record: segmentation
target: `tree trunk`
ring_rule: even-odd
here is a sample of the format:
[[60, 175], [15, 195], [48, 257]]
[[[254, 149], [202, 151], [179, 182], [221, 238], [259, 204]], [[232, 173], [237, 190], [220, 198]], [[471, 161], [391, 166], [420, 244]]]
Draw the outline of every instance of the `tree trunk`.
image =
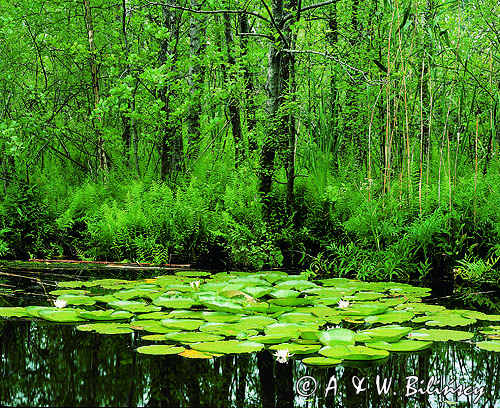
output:
[[[229, 99], [229, 112], [234, 142], [235, 154], [235, 165], [237, 168], [239, 164], [245, 160], [245, 151], [243, 139], [239, 104], [233, 90], [230, 90]], [[231, 30], [230, 17], [228, 13], [224, 13], [224, 19], [225, 37], [227, 49], [227, 54], [228, 64], [233, 67], [237, 64], [233, 53], [233, 44], [234, 46], [233, 36]], [[229, 83], [234, 83], [236, 80], [235, 71], [233, 68], [230, 72]]]
[[[203, 72], [202, 63], [201, 65], [200, 57], [204, 48], [201, 42], [202, 30], [200, 26], [200, 17], [192, 12], [190, 19], [189, 37], [190, 39], [190, 65], [188, 75], [188, 83], [190, 87], [191, 100], [188, 109], [188, 116], [187, 121], [188, 133], [187, 160], [190, 161], [196, 160], [199, 154], [200, 136], [201, 97], [200, 99]], [[200, 7], [197, 0], [190, 0], [190, 8], [197, 11]]]
[[[94, 102], [94, 108], [97, 108], [99, 101], [99, 88], [98, 67], [96, 61], [96, 52], [97, 52], [95, 43], [93, 23], [91, 11], [90, 0], [83, 0], [84, 12], [84, 18], [88, 35], [89, 49], [89, 62], [91, 71], [92, 87]], [[99, 166], [99, 170], [104, 171], [108, 171], [108, 163], [106, 154], [104, 150], [104, 140], [101, 132], [99, 128], [94, 126], [97, 140], [96, 146], [97, 148], [97, 158]], [[99, 123], [102, 124], [102, 118], [99, 114], [98, 119]]]
[[[160, 65], [166, 64], [169, 56], [170, 58], [169, 64], [172, 74], [168, 83], [159, 90], [159, 96], [163, 103], [162, 111], [164, 112], [165, 118], [163, 133], [159, 147], [160, 161], [160, 176], [161, 180], [166, 180], [167, 176], [174, 181], [178, 173], [182, 171], [183, 167], [183, 141], [179, 123], [174, 120], [172, 104], [176, 98], [176, 85], [178, 78], [176, 71], [177, 53], [177, 46], [179, 39], [180, 11], [174, 9], [170, 10], [167, 6], [163, 6], [162, 10], [163, 26], [167, 28], [170, 32], [170, 36], [161, 40], [160, 47]], [[177, 5], [177, 1], [173, 0], [171, 5]]]

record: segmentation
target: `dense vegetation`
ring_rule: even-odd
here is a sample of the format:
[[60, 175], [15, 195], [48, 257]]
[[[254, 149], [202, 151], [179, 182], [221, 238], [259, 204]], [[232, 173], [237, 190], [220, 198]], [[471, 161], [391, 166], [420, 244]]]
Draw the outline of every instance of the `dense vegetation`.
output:
[[141, 0], [20, 1], [0, 3], [0, 175], [2, 182], [0, 253], [4, 258], [52, 257], [143, 262], [190, 262], [206, 268], [297, 266], [363, 279], [401, 279], [455, 274], [469, 280], [498, 280], [497, 263], [500, 256], [500, 205], [498, 116], [500, 95], [500, 5], [490, 1], [328, 0], [316, 3], [297, 0], [231, 0], [150, 2]]

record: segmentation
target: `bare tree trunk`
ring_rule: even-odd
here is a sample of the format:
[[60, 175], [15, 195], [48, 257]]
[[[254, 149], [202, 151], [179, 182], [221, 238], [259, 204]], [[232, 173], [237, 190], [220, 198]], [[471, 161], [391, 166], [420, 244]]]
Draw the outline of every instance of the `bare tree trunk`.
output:
[[[249, 68], [249, 64], [245, 63], [243, 67], [244, 71], [243, 73], [245, 81], [245, 94], [247, 118], [247, 127], [248, 143], [250, 152], [256, 151], [258, 147], [255, 135], [256, 122], [256, 106], [254, 98], [255, 90], [252, 75]], [[249, 23], [247, 14], [241, 13], [239, 16], [239, 25], [240, 33], [250, 33], [251, 29]], [[241, 35], [241, 54], [244, 59], [248, 52], [248, 37], [245, 35]]]
[[[159, 146], [160, 160], [160, 177], [163, 181], [168, 177], [174, 180], [176, 176], [183, 168], [183, 140], [179, 125], [172, 116], [172, 108], [171, 104], [176, 98], [176, 90], [175, 86], [178, 75], [171, 75], [169, 83], [159, 90], [159, 95], [163, 103], [162, 109], [165, 115], [165, 122], [162, 139]], [[170, 65], [171, 72], [176, 73], [177, 47], [179, 39], [180, 13], [176, 8], [171, 10], [166, 6], [162, 6], [162, 12], [163, 24], [170, 32], [170, 36], [161, 40], [160, 47], [160, 65], [165, 64], [169, 56], [171, 60]], [[171, 5], [177, 5], [177, 1], [173, 0]]]
[[[202, 31], [200, 24], [200, 17], [192, 12], [190, 19], [189, 37], [190, 39], [190, 59], [191, 63], [189, 68], [188, 77], [188, 83], [190, 87], [191, 100], [188, 109], [188, 116], [187, 121], [188, 133], [187, 160], [196, 160], [199, 154], [200, 136], [201, 97], [200, 97], [203, 73], [202, 63], [201, 65], [200, 57], [204, 48], [201, 43]], [[190, 0], [190, 8], [194, 10], [199, 10], [200, 6], [197, 0]]]
[[[94, 108], [97, 108], [99, 101], [99, 86], [98, 69], [96, 61], [96, 52], [97, 52], [95, 43], [93, 23], [91, 11], [90, 0], [83, 0], [84, 12], [84, 18], [88, 35], [89, 49], [89, 62], [91, 71], [92, 87], [94, 102]], [[104, 140], [100, 130], [94, 126], [97, 139], [97, 157], [99, 165], [99, 170], [104, 171], [108, 171], [108, 163], [106, 154], [104, 150]], [[98, 121], [102, 124], [102, 117], [98, 115]]]
[[[229, 97], [229, 111], [235, 150], [235, 165], [237, 168], [239, 164], [245, 160], [245, 151], [242, 132], [240, 112], [240, 109], [238, 101], [232, 91]], [[233, 48], [234, 44], [233, 37], [231, 30], [230, 17], [228, 13], [224, 13], [224, 18], [225, 38], [227, 47], [228, 59], [228, 64], [231, 66], [236, 66], [236, 61], [233, 52]], [[230, 82], [236, 80], [235, 75], [235, 70], [230, 70]]]

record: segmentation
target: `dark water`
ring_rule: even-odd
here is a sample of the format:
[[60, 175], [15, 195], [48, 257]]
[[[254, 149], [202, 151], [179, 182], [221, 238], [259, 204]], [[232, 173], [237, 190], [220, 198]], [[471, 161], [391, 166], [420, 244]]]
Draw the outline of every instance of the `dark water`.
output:
[[[123, 335], [106, 335], [77, 331], [75, 325], [5, 319], [0, 321], [0, 406], [133, 406], [212, 407], [476, 407], [500, 407], [500, 354], [481, 351], [469, 343], [436, 343], [432, 349], [420, 355], [394, 354], [381, 364], [373, 367], [355, 367], [311, 368], [292, 358], [287, 364], [277, 363], [269, 351], [235, 356], [225, 356], [210, 360], [197, 360], [173, 356], [149, 356], [136, 353], [135, 348], [152, 342], [142, 342], [138, 333]], [[3, 304], [44, 304], [45, 292], [53, 289], [50, 285], [64, 277], [44, 275], [42, 280], [1, 276], [3, 284], [19, 284], [22, 279], [25, 285], [22, 293], [16, 293], [7, 287], [0, 294]], [[445, 385], [450, 387], [439, 395]], [[389, 389], [383, 389], [384, 380]]]

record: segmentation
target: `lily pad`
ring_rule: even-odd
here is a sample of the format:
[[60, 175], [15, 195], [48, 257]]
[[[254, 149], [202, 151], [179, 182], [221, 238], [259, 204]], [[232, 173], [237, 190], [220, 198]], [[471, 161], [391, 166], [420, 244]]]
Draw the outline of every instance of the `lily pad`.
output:
[[451, 340], [456, 341], [467, 340], [473, 337], [473, 333], [463, 331], [440, 329], [420, 329], [412, 332], [408, 334], [409, 338], [417, 340], [432, 341], [447, 341]]
[[331, 366], [336, 365], [341, 363], [342, 361], [341, 359], [337, 359], [325, 357], [309, 357], [302, 359], [303, 360], [301, 361], [307, 365], [318, 366]]
[[432, 346], [433, 342], [429, 341], [400, 340], [400, 341], [390, 343], [388, 342], [381, 341], [369, 343], [369, 347], [377, 349], [381, 349], [386, 350], [392, 352], [411, 352], [420, 351], [428, 348]]
[[159, 290], [143, 288], [135, 288], [133, 289], [123, 290], [115, 292], [114, 295], [117, 298], [121, 300], [128, 300], [136, 298], [144, 298], [153, 299], [159, 296], [161, 292]]
[[173, 309], [188, 309], [193, 306], [197, 302], [191, 297], [178, 295], [176, 296], [159, 296], [153, 300], [153, 304], [157, 306], [161, 306]]
[[260, 335], [248, 337], [248, 340], [255, 342], [266, 344], [277, 344], [285, 342], [289, 340], [290, 340], [290, 336], [275, 334], [271, 334], [273, 335]]
[[108, 305], [116, 309], [128, 311], [134, 313], [147, 313], [151, 312], [160, 311], [161, 307], [146, 304], [145, 302], [136, 301], [116, 300], [118, 301], [109, 302]]
[[71, 309], [66, 309], [50, 310], [44, 309], [46, 310], [40, 310], [38, 313], [40, 317], [46, 320], [57, 322], [81, 322], [87, 320], [79, 316], [80, 310], [76, 309]]
[[59, 300], [63, 300], [69, 305], [93, 305], [97, 302], [96, 301], [92, 296], [81, 295], [69, 294], [63, 294], [65, 295], [61, 295], [56, 299]]
[[264, 344], [250, 341], [227, 340], [225, 341], [205, 342], [192, 344], [191, 348], [199, 351], [212, 353], [231, 354], [247, 353], [258, 352], [264, 348]]
[[178, 354], [183, 352], [186, 350], [184, 347], [168, 345], [151, 345], [147, 346], [142, 346], [137, 348], [137, 352], [142, 354], [159, 355], [165, 355]]
[[166, 327], [179, 330], [197, 330], [201, 325], [205, 323], [203, 320], [187, 319], [165, 319], [161, 320], [161, 324]]
[[85, 311], [81, 311], [78, 315], [84, 319], [91, 320], [117, 320], [128, 319], [134, 315], [130, 312], [111, 309], [109, 310]]
[[318, 352], [323, 356], [335, 359], [350, 360], [373, 360], [385, 358], [389, 356], [389, 352], [385, 350], [376, 349], [364, 346], [341, 345], [332, 347], [328, 346], [324, 347]]
[[476, 346], [480, 348], [481, 349], [489, 351], [500, 352], [500, 342], [494, 341], [484, 341], [476, 344]]
[[214, 341], [223, 340], [224, 338], [223, 336], [206, 333], [200, 332], [172, 332], [174, 333], [169, 333], [165, 335], [166, 339], [177, 341], [183, 343], [207, 342]]
[[217, 354], [207, 353], [198, 351], [198, 350], [187, 349], [180, 353], [179, 354], [179, 355], [186, 358], [201, 359], [210, 359], [216, 356], [220, 356]]
[[356, 334], [356, 340], [364, 342], [376, 342], [380, 341], [389, 342], [394, 342], [398, 341], [412, 331], [412, 328], [408, 327], [404, 327], [397, 325], [387, 325], [361, 331]]
[[26, 311], [24, 307], [0, 307], [0, 316], [5, 317], [26, 317], [31, 315]]
[[322, 332], [318, 335], [318, 339], [322, 344], [326, 346], [349, 345], [354, 345], [355, 341], [355, 333], [348, 329], [340, 328], [337, 328]]
[[77, 330], [84, 331], [95, 331], [101, 334], [128, 334], [133, 332], [133, 331], [128, 324], [114, 323], [93, 323], [87, 324], [77, 326]]
[[396, 323], [401, 323], [409, 321], [416, 315], [413, 312], [409, 311], [388, 310], [385, 313], [373, 316], [368, 316], [364, 319], [366, 323], [372, 324], [377, 323], [385, 324]]

